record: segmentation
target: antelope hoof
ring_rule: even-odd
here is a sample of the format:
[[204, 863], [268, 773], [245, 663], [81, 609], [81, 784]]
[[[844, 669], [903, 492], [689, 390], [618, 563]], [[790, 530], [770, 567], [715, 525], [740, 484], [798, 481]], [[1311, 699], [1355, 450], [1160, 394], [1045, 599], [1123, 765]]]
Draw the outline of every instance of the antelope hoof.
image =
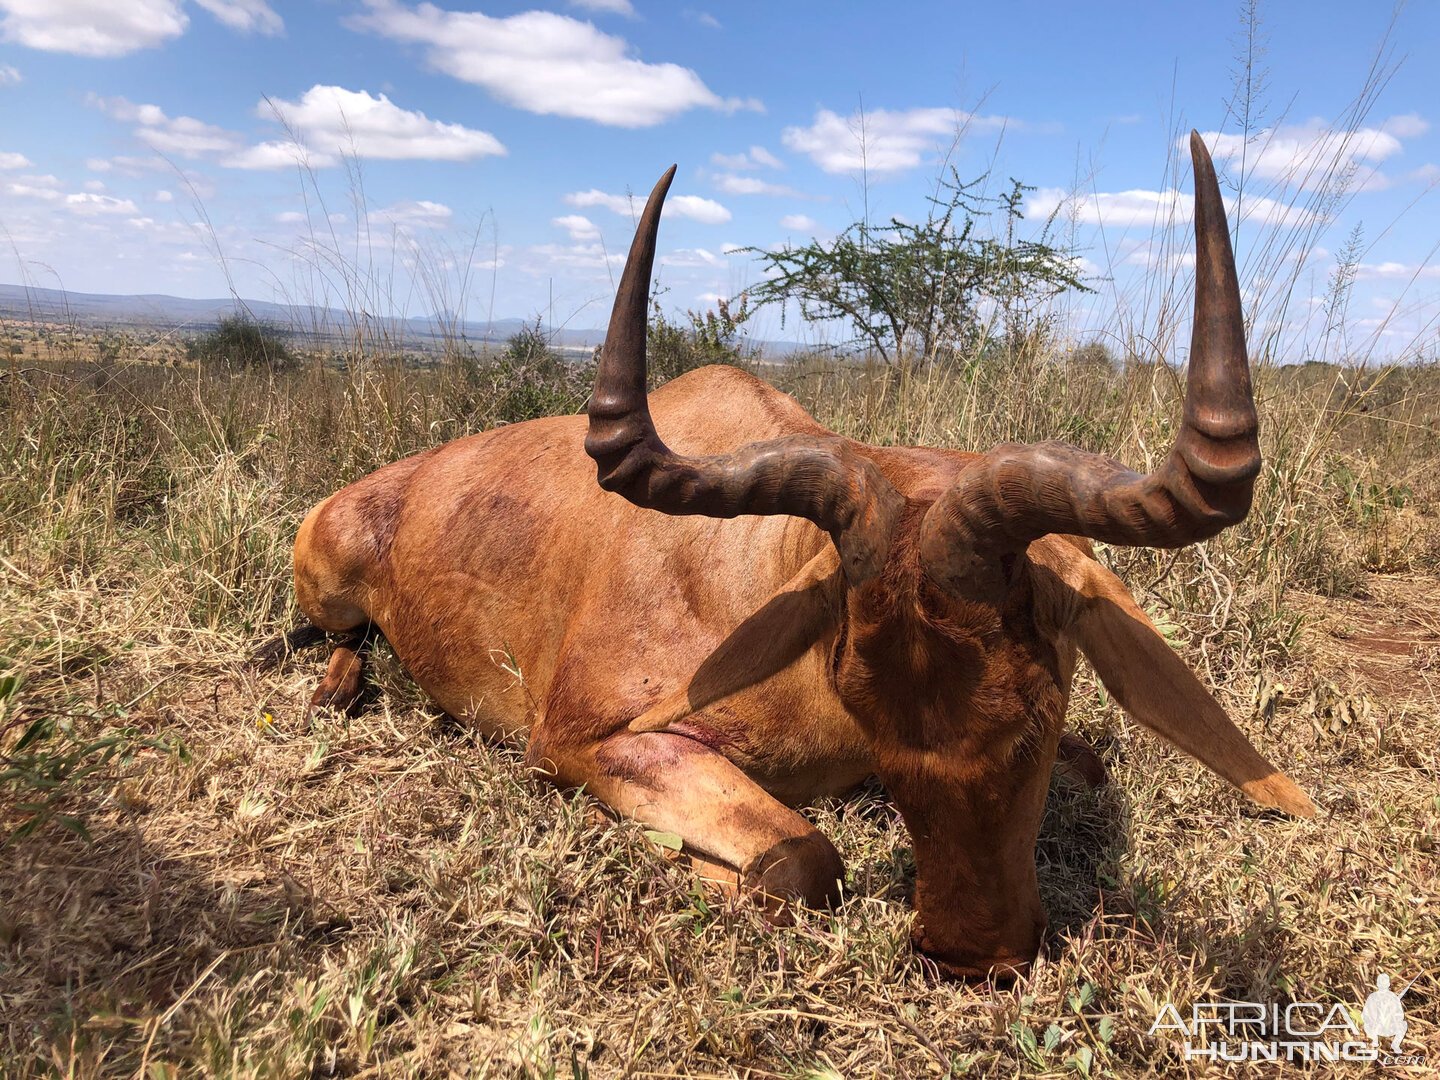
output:
[[340, 680], [333, 680], [327, 675], [320, 683], [311, 699], [308, 711], [310, 716], [326, 708], [340, 713], [350, 710], [359, 698], [361, 691], [361, 682], [358, 676], [344, 678]]
[[1028, 917], [1022, 915], [1007, 929], [1004, 938], [979, 943], [937, 940], [928, 933], [919, 915], [911, 927], [912, 946], [942, 980], [962, 981], [970, 984], [989, 983], [999, 987], [1008, 987], [1028, 977], [1043, 942], [1047, 922], [1043, 909], [1039, 908], [1037, 894], [1035, 911]]
[[334, 650], [325, 675], [312, 696], [307, 713], [307, 719], [323, 708], [342, 712], [350, 710], [357, 702], [363, 690], [363, 661], [357, 650], [342, 645]]
[[1067, 733], [1061, 736], [1057, 753], [1057, 761], [1066, 773], [1078, 779], [1090, 790], [1096, 790], [1105, 786], [1108, 782], [1107, 771], [1097, 752], [1086, 740], [1077, 735]]
[[839, 903], [844, 875], [844, 864], [832, 843], [823, 834], [816, 833], [782, 840], [752, 860], [743, 872], [743, 886], [754, 895], [772, 921], [782, 924], [790, 921], [788, 905], [794, 901], [813, 908], [831, 907]]

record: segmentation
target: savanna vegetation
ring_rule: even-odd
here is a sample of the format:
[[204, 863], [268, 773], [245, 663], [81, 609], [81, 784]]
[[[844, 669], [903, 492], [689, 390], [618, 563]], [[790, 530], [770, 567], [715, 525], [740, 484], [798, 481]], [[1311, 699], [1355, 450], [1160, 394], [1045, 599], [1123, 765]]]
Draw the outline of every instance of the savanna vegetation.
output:
[[[1440, 732], [1440, 485], [1440, 370], [1423, 365], [1354, 371], [1322, 364], [1257, 369], [1266, 466], [1250, 519], [1210, 543], [1177, 552], [1104, 552], [1242, 724], [1321, 804], [1321, 818], [1301, 823], [1258, 812], [1216, 778], [1131, 725], [1082, 671], [1071, 721], [1102, 750], [1113, 784], [1093, 793], [1057, 773], [1037, 853], [1052, 930], [1033, 977], [1013, 991], [935, 984], [912, 955], [907, 939], [912, 869], [904, 827], [879, 790], [811, 809], [850, 866], [844, 906], [775, 929], [747, 905], [709, 892], [640, 830], [527, 776], [517, 747], [484, 745], [430, 707], [391, 658], [379, 663], [379, 689], [354, 716], [302, 717], [322, 656], [305, 652], [264, 673], [246, 663], [254, 646], [295, 621], [287, 563], [293, 530], [311, 503], [381, 464], [444, 439], [584, 403], [585, 366], [562, 362], [530, 333], [501, 353], [427, 369], [302, 357], [290, 368], [42, 357], [11, 364], [0, 383], [0, 1054], [8, 1074], [77, 1076], [522, 1075], [1128, 1075], [1181, 1069], [1172, 1044], [1146, 1034], [1159, 1003], [1217, 998], [1359, 1002], [1377, 970], [1411, 977], [1409, 1046], [1437, 1056], [1433, 974], [1439, 967], [1436, 755]], [[1178, 373], [1167, 365], [1031, 343], [944, 365], [859, 364], [818, 357], [772, 366], [728, 352], [788, 390], [835, 430], [869, 441], [981, 447], [1004, 439], [1065, 438], [1142, 465], [1167, 444], [1179, 394]], [[702, 320], [652, 327], [673, 358], [715, 359], [727, 335], [705, 337]]]

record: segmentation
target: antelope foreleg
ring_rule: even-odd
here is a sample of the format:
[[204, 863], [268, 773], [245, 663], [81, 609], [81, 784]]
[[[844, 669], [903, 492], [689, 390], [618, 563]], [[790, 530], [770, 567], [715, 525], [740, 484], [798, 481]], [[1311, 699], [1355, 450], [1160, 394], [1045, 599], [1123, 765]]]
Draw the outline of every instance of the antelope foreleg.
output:
[[574, 749], [556, 745], [541, 731], [532, 732], [526, 760], [541, 774], [565, 787], [581, 786], [617, 813], [636, 819], [652, 830], [680, 836], [683, 852], [700, 858], [702, 876], [738, 885], [741, 891], [753, 895], [773, 916], [782, 914], [786, 900], [817, 907], [837, 901], [845, 867], [830, 840], [798, 813], [779, 802], [721, 754], [684, 736], [663, 732], [633, 734], [623, 730], [597, 743]]

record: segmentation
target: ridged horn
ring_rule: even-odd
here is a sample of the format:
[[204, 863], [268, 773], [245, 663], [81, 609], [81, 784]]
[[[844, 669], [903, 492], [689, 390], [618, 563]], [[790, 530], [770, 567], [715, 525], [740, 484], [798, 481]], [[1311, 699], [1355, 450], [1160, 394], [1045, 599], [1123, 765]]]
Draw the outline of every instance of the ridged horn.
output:
[[1179, 547], [1211, 537], [1246, 517], [1261, 462], [1238, 282], [1222, 200], [1211, 157], [1197, 131], [1190, 139], [1195, 185], [1196, 286], [1192, 342], [1181, 431], [1163, 464], [1148, 476], [1135, 473], [1114, 460], [1059, 442], [999, 445], [970, 464], [927, 513], [921, 527], [921, 557], [930, 575], [939, 583], [962, 581], [976, 564], [1050, 533], [1078, 534], [1118, 546]]
[[840, 437], [799, 435], [748, 444], [729, 454], [710, 457], [685, 456], [673, 452], [657, 435], [647, 402], [646, 345], [648, 293], [663, 202], [676, 171], [673, 165], [656, 185], [641, 216], [619, 286], [590, 401], [586, 452], [596, 461], [599, 485], [639, 506], [671, 514], [729, 518], [741, 515], [792, 515], [808, 519], [830, 534], [840, 554], [847, 580], [856, 585], [874, 575], [885, 562], [892, 530], [904, 501], [876, 466]]

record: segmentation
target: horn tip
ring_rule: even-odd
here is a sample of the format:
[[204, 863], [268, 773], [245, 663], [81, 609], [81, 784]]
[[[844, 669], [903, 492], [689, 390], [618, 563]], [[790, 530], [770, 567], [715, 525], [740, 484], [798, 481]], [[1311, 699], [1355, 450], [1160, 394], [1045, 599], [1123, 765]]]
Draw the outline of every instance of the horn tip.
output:
[[1202, 160], [1208, 162], [1210, 158], [1209, 150], [1203, 138], [1197, 129], [1192, 129], [1190, 136], [1190, 147], [1192, 158], [1197, 163]]
[[668, 192], [677, 173], [678, 163], [670, 166], [657, 181], [647, 203], [647, 210], [656, 204], [657, 200], [662, 203]]

